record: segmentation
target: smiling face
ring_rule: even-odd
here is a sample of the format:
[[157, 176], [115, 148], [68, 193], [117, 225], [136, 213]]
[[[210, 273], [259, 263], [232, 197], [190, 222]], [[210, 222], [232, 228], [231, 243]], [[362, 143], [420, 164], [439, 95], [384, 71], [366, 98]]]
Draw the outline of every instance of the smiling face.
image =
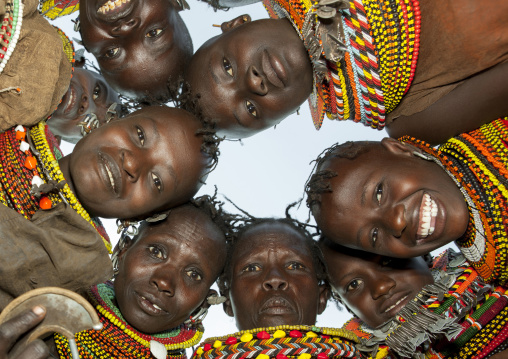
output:
[[287, 20], [264, 19], [238, 25], [225, 33], [210, 40], [201, 47], [192, 58], [185, 78], [194, 94], [200, 94], [199, 104], [204, 115], [215, 120], [217, 124], [217, 133], [232, 138], [245, 138], [275, 125], [297, 109], [310, 95], [312, 88], [312, 69], [308, 54], [296, 31]]
[[83, 121], [85, 115], [91, 113], [95, 113], [101, 125], [105, 123], [106, 119], [106, 112], [112, 104], [119, 101], [118, 95], [104, 80], [99, 74], [91, 71], [79, 68], [75, 68], [69, 88], [63, 98], [57, 109], [52, 115], [48, 123], [53, 134], [69, 139], [78, 140], [83, 137], [80, 130], [79, 122]]
[[327, 294], [323, 286], [319, 285], [311, 251], [302, 234], [286, 224], [280, 223], [261, 223], [250, 228], [241, 236], [232, 253], [231, 266], [230, 306], [226, 306], [226, 312], [230, 315], [235, 317], [238, 329], [243, 330], [261, 327], [281, 325], [315, 324], [317, 314], [321, 313], [326, 308]]
[[173, 328], [181, 324], [202, 304], [209, 292], [211, 286], [223, 268], [226, 256], [226, 247], [224, 235], [220, 231], [204, 213], [189, 204], [172, 210], [164, 223], [147, 226], [140, 233], [136, 242], [119, 253], [119, 271], [114, 282], [115, 294], [121, 312], [129, 324], [144, 333], [155, 333]]
[[321, 205], [317, 204], [311, 207], [317, 223], [327, 238], [341, 245], [387, 256], [405, 258], [420, 256], [427, 253], [461, 237], [466, 230], [469, 219], [468, 209], [463, 196], [451, 178], [434, 162], [421, 159], [412, 153], [417, 149], [412, 146], [403, 144], [395, 140], [386, 138], [380, 143], [373, 144], [372, 149], [352, 160], [340, 158], [332, 158], [324, 163], [320, 170], [330, 170], [336, 172], [337, 176], [330, 179], [332, 192], [321, 194]]
[[425, 285], [434, 283], [433, 278], [428, 266], [423, 257], [419, 257], [407, 259], [396, 259], [345, 248], [339, 248], [323, 244], [322, 246], [330, 277], [330, 283], [333, 289], [347, 306], [363, 321], [372, 328], [376, 328], [390, 320], [409, 302], [414, 298]]
[[182, 73], [193, 51], [190, 35], [178, 12], [180, 9], [173, 0], [121, 0], [117, 6], [114, 1], [98, 0], [80, 0], [80, 26], [82, 39], [86, 49], [96, 57], [104, 77], [109, 84], [118, 92], [128, 97], [140, 99], [145, 98], [149, 94], [155, 97], [167, 96], [167, 82], [170, 77], [175, 80]]
[[135, 112], [125, 118], [113, 121], [96, 129], [77, 143], [72, 153], [59, 161], [64, 176], [83, 206], [91, 215], [109, 218], [134, 219], [147, 217], [157, 211], [174, 207], [189, 200], [198, 190], [210, 159], [201, 152], [202, 137], [195, 134], [201, 126], [200, 122], [188, 112], [174, 108], [151, 106]]

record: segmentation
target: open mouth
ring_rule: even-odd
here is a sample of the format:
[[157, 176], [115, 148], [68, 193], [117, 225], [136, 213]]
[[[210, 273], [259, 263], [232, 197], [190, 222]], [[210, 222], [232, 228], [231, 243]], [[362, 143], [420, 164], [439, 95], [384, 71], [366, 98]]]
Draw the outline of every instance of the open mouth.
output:
[[265, 49], [262, 54], [261, 63], [263, 71], [266, 76], [268, 81], [274, 86], [278, 88], [284, 88], [285, 84], [284, 82], [287, 78], [285, 69], [283, 65], [279, 59], [275, 57], [270, 55]]
[[111, 12], [119, 12], [124, 8], [127, 6], [123, 4], [129, 3], [132, 0], [117, 0], [115, 1], [109, 0], [96, 11], [101, 14], [105, 14]]
[[99, 153], [99, 158], [103, 168], [103, 179], [106, 183], [106, 184], [117, 197], [120, 192], [120, 186], [121, 180], [120, 182], [121, 177], [117, 166], [113, 159], [103, 153]]
[[64, 114], [68, 114], [74, 107], [76, 103], [77, 98], [76, 91], [74, 87], [71, 82], [67, 93], [68, 95], [67, 101], [64, 107]]
[[[404, 296], [398, 300], [392, 305], [385, 310], [384, 313], [387, 313], [391, 311], [401, 305], [408, 297], [408, 295], [406, 295]], [[399, 311], [398, 309], [397, 312]]]
[[157, 304], [155, 304], [153, 299], [143, 295], [137, 294], [138, 296], [139, 302], [142, 309], [149, 314], [154, 315], [155, 315], [163, 314], [168, 313], [163, 309]]
[[285, 299], [281, 297], [273, 297], [268, 300], [265, 303], [262, 307], [260, 311], [261, 313], [273, 315], [281, 315], [294, 312], [294, 310], [290, 303]]
[[419, 213], [419, 217], [418, 228], [417, 233], [418, 239], [424, 239], [428, 237], [433, 234], [435, 229], [436, 219], [438, 212], [438, 208], [437, 203], [433, 200], [429, 194], [424, 193], [420, 207]]

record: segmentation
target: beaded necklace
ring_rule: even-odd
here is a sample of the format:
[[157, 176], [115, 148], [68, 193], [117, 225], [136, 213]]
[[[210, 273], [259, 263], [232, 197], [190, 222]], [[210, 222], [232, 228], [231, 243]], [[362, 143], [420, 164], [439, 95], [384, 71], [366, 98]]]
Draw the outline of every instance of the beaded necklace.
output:
[[508, 150], [506, 141], [508, 140], [508, 123], [506, 119], [498, 119], [475, 130], [450, 139], [436, 151], [424, 142], [413, 138], [405, 137], [400, 140], [418, 147], [428, 154], [448, 173], [458, 186], [465, 198], [468, 206], [470, 217], [466, 233], [456, 243], [469, 262], [487, 282], [497, 281], [502, 284], [508, 280], [507, 260], [508, 228]]
[[[21, 126], [14, 127], [0, 134], [0, 202], [15, 210], [27, 219], [31, 219], [34, 213], [40, 209], [49, 209], [55, 204], [63, 201], [67, 203], [98, 231], [107, 249], [111, 252], [111, 244], [108, 236], [99, 219], [91, 218], [70, 189], [64, 178], [57, 161], [63, 157], [56, 141], [43, 120], [31, 128], [28, 136], [25, 128]], [[51, 189], [43, 195], [39, 195], [36, 190], [32, 192], [32, 188], [36, 189], [40, 187], [44, 188], [43, 184], [50, 185]]]
[[73, 13], [79, 10], [79, 0], [40, 0], [39, 5], [39, 12], [47, 18], [52, 20], [59, 17]]
[[[408, 90], [414, 77], [419, 50], [419, 39], [421, 20], [418, 0], [349, 0], [349, 9], [340, 10], [342, 27], [344, 31], [344, 42], [347, 48], [345, 56], [337, 62], [326, 58], [325, 68], [318, 68], [315, 53], [306, 46], [310, 56], [315, 76], [313, 94], [308, 98], [315, 127], [320, 129], [325, 113], [329, 119], [350, 120], [381, 130], [385, 125], [385, 115], [394, 109]], [[317, 42], [308, 40], [308, 36], [313, 36], [319, 26], [318, 12], [320, 7], [325, 6], [325, 1], [299, 0], [262, 0], [271, 18], [288, 18], [299, 32], [304, 44]], [[325, 56], [322, 50], [317, 57]], [[324, 72], [324, 75], [316, 76], [319, 72]], [[309, 25], [315, 31], [308, 31]], [[320, 38], [317, 43], [323, 43]]]
[[322, 328], [314, 326], [300, 325], [284, 325], [280, 326], [245, 330], [226, 336], [209, 338], [203, 342], [193, 355], [193, 359], [227, 359], [242, 358], [265, 359], [273, 358], [280, 359], [296, 358], [301, 359], [306, 359], [348, 358], [362, 358], [361, 352], [354, 345], [360, 341], [355, 334], [347, 330], [332, 328]]
[[7, 2], [5, 6], [5, 13], [0, 31], [0, 73], [2, 73], [15, 48], [20, 35], [23, 18], [23, 13], [24, 5], [21, 0], [13, 0]]
[[[506, 287], [492, 287], [484, 282], [475, 269], [469, 266], [462, 255], [451, 254], [444, 269], [434, 268], [435, 283], [424, 287], [415, 299], [406, 305], [392, 322], [377, 330], [371, 329], [356, 317], [345, 324], [344, 328], [356, 333], [366, 347], [381, 346], [376, 358], [392, 357], [392, 352], [405, 357], [414, 357], [419, 353], [430, 359], [453, 358], [480, 358], [493, 353], [495, 349], [506, 348], [508, 329], [508, 300]], [[492, 338], [498, 338], [498, 342], [492, 342]], [[445, 256], [450, 256], [446, 251]]]
[[[155, 341], [162, 344], [168, 352], [167, 358], [174, 359], [186, 359], [185, 349], [197, 344], [203, 335], [203, 328], [200, 324], [197, 328], [190, 328], [183, 324], [176, 328], [161, 333], [150, 335], [141, 333], [126, 322], [117, 306], [112, 282], [108, 282], [90, 288], [89, 293], [90, 300], [96, 309], [103, 327], [101, 331], [87, 330], [76, 334], [76, 340], [80, 356], [86, 358], [153, 358], [150, 348], [151, 341]], [[61, 358], [71, 358], [70, 351], [67, 339], [59, 334], [55, 334], [55, 342]]]

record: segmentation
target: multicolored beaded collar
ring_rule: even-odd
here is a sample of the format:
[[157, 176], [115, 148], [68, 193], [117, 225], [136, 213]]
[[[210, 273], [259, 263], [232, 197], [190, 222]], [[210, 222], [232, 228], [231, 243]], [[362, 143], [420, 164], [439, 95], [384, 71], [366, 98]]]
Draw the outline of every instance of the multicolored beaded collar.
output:
[[5, 12], [0, 31], [0, 73], [2, 73], [15, 48], [20, 35], [23, 18], [23, 13], [24, 5], [21, 0], [13, 0], [11, 1], [7, 1], [5, 5]]
[[[183, 324], [176, 328], [160, 333], [151, 335], [140, 333], [126, 322], [116, 304], [113, 286], [111, 282], [92, 287], [89, 292], [90, 300], [96, 309], [103, 326], [102, 331], [84, 331], [76, 334], [76, 340], [79, 352], [82, 358], [152, 358], [153, 341], [162, 344], [167, 352], [167, 359], [186, 359], [185, 349], [197, 344], [203, 335], [203, 328], [201, 324], [196, 328], [190, 328]], [[71, 358], [67, 338], [55, 333], [55, 342], [61, 358]]]
[[448, 173], [460, 189], [466, 199], [470, 215], [469, 225], [464, 236], [455, 242], [469, 262], [487, 282], [495, 281], [503, 285], [508, 279], [507, 257], [508, 245], [508, 124], [506, 118], [497, 120], [485, 125], [478, 129], [451, 139], [441, 146], [437, 151], [422, 141], [407, 137], [400, 139], [421, 149], [426, 153]]
[[28, 134], [23, 126], [14, 127], [0, 134], [0, 202], [15, 210], [26, 218], [31, 219], [34, 213], [39, 209], [49, 209], [55, 204], [63, 201], [67, 203], [79, 214], [96, 229], [101, 236], [107, 249], [111, 253], [111, 243], [105, 230], [98, 218], [91, 218], [75, 196], [66, 182], [58, 165], [58, 161], [62, 156], [56, 140], [49, 130], [44, 121], [37, 125], [33, 126]]
[[79, 10], [79, 0], [40, 0], [39, 5], [39, 12], [46, 17], [53, 20], [54, 19], [61, 16], [67, 15]]
[[210, 338], [203, 342], [193, 355], [193, 359], [238, 359], [242, 358], [263, 359], [275, 358], [280, 359], [292, 358], [303, 359], [354, 358], [363, 358], [360, 352], [354, 344], [359, 343], [358, 337], [350, 331], [332, 328], [320, 328], [315, 326], [297, 325], [282, 325], [282, 326], [245, 330], [227, 336]]
[[[403, 357], [418, 357], [422, 355], [428, 359], [449, 358], [479, 358], [490, 355], [497, 349], [506, 348], [508, 336], [508, 291], [503, 287], [492, 287], [484, 282], [475, 270], [467, 264], [463, 256], [445, 252], [446, 261], [440, 258], [434, 264], [435, 283], [424, 287], [417, 297], [402, 310], [392, 322], [377, 330], [373, 330], [356, 318], [346, 323], [343, 328], [353, 331], [360, 337], [363, 345], [376, 349], [379, 344], [380, 350], [372, 355], [377, 358], [393, 357], [392, 352]], [[498, 343], [494, 345], [492, 338], [499, 338]], [[436, 263], [446, 265], [441, 270]]]
[[[336, 1], [324, 0], [262, 0], [271, 18], [288, 18], [297, 30], [307, 49], [312, 62], [315, 75], [314, 90], [309, 101], [315, 127], [320, 129], [325, 113], [329, 119], [350, 120], [381, 130], [385, 125], [385, 115], [394, 109], [408, 90], [414, 77], [419, 50], [420, 19], [419, 0], [349, 0], [349, 9], [337, 10], [341, 16], [340, 28], [343, 32], [336, 42], [347, 49], [343, 58], [338, 61], [330, 61], [322, 45], [327, 34], [315, 35], [320, 33], [320, 11], [328, 12]], [[321, 46], [321, 51], [315, 51], [316, 44]], [[323, 56], [327, 61], [323, 62]]]

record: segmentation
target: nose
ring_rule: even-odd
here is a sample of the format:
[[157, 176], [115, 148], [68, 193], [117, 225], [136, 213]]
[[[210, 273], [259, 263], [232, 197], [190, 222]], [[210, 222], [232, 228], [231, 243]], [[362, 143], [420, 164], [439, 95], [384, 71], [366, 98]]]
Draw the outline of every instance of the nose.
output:
[[122, 165], [123, 169], [127, 174], [130, 181], [134, 183], [138, 180], [142, 171], [142, 168], [144, 161], [142, 160], [143, 156], [141, 153], [136, 153], [141, 150], [137, 149], [131, 149], [129, 150], [124, 150], [122, 153]]
[[263, 283], [263, 289], [268, 290], [287, 290], [288, 288], [288, 283], [284, 276], [278, 268], [272, 268], [267, 274]]
[[377, 299], [381, 297], [390, 293], [391, 289], [395, 287], [396, 283], [392, 278], [386, 275], [382, 275], [380, 276], [376, 276], [376, 280], [373, 280], [372, 282], [374, 286], [371, 292], [372, 297], [373, 299]]
[[137, 27], [139, 23], [139, 19], [137, 18], [131, 18], [127, 20], [123, 19], [119, 20], [116, 26], [115, 26], [111, 29], [111, 33], [114, 35], [124, 35], [128, 33]]
[[397, 204], [392, 207], [390, 211], [384, 215], [385, 217], [384, 219], [386, 228], [389, 233], [395, 237], [400, 238], [405, 229], [407, 225], [405, 216], [406, 212], [404, 204]]
[[154, 271], [150, 280], [150, 284], [156, 287], [158, 291], [169, 297], [173, 297], [175, 294], [175, 284], [173, 280], [171, 275], [168, 275], [169, 271], [166, 269], [159, 268]]
[[258, 95], [263, 96], [267, 94], [268, 90], [266, 82], [261, 73], [255, 66], [250, 66], [247, 71], [246, 78], [246, 84], [248, 89], [252, 92]]
[[82, 93], [80, 104], [78, 110], [78, 115], [82, 115], [90, 113], [95, 113], [96, 108], [95, 105], [94, 101], [90, 101], [90, 97], [86, 93]]

